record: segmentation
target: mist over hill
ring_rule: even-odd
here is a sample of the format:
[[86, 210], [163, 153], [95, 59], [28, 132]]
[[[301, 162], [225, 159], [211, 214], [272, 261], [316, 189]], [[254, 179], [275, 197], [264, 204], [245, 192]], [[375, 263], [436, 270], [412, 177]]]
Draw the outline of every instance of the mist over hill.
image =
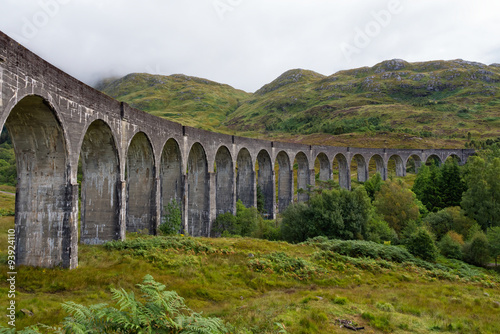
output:
[[487, 65], [463, 60], [417, 62], [411, 63], [398, 59], [392, 59], [373, 66], [341, 71], [329, 76], [302, 69], [294, 69], [287, 71], [252, 94], [209, 80], [183, 75], [164, 76], [144, 74], [130, 74], [122, 78], [101, 81], [97, 88], [109, 95], [142, 110], [183, 124], [220, 132], [249, 136], [306, 143], [351, 146], [445, 148], [463, 147], [471, 139], [481, 140], [498, 137], [500, 133], [500, 64]]

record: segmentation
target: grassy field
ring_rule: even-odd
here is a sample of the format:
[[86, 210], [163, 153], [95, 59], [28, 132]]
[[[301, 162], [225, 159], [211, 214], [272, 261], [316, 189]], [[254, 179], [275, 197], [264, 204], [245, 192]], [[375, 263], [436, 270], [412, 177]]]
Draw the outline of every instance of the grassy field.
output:
[[[126, 243], [115, 244], [114, 247], [79, 245], [79, 268], [72, 270], [19, 267], [16, 285], [17, 325], [21, 327], [38, 323], [58, 324], [66, 315], [59, 305], [64, 301], [72, 301], [86, 305], [110, 301], [110, 287], [133, 290], [147, 273], [186, 299], [188, 306], [207, 315], [220, 317], [240, 330], [246, 329], [254, 333], [279, 333], [277, 323], [284, 324], [289, 333], [343, 333], [347, 330], [339, 327], [338, 320], [349, 320], [365, 328], [364, 333], [423, 333], [440, 332], [463, 333], [500, 333], [500, 289], [500, 275], [460, 263], [440, 259], [440, 269], [423, 267], [413, 264], [334, 255], [331, 259], [313, 245], [296, 245], [245, 238], [224, 238], [216, 239], [183, 237], [169, 238], [128, 234]], [[0, 295], [7, 296], [6, 238], [7, 230], [14, 227], [13, 217], [0, 217]], [[7, 299], [1, 297], [0, 308], [6, 310]], [[21, 309], [30, 310], [34, 316], [27, 316]]]

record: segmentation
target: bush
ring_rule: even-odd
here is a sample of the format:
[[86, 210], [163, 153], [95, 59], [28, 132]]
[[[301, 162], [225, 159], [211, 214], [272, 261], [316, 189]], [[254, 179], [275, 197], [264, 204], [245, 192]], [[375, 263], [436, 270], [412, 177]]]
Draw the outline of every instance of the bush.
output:
[[367, 231], [367, 240], [379, 243], [386, 241], [395, 242], [398, 238], [397, 234], [388, 224], [388, 223], [380, 219], [373, 218], [368, 222]]
[[465, 262], [475, 265], [480, 266], [484, 266], [488, 262], [489, 258], [489, 245], [488, 240], [486, 236], [483, 232], [477, 232], [463, 247], [463, 258]]
[[447, 258], [461, 260], [463, 255], [462, 252], [462, 245], [451, 234], [459, 235], [452, 231], [446, 234], [441, 240], [438, 244], [439, 249], [441, 254]]
[[176, 199], [172, 199], [165, 208], [165, 213], [163, 217], [162, 222], [158, 228], [160, 232], [164, 235], [173, 235], [179, 233], [182, 225], [182, 215], [180, 205]]
[[[264, 228], [262, 223], [263, 219], [255, 207], [246, 208], [242, 202], [239, 199], [236, 204], [236, 216], [229, 212], [219, 214], [213, 224], [211, 233], [215, 236], [228, 235], [253, 236], [258, 227]], [[265, 235], [265, 230], [260, 233]]]
[[362, 239], [366, 237], [368, 220], [369, 220], [372, 209], [368, 195], [363, 187], [359, 187], [352, 191], [341, 189], [325, 190], [320, 193], [312, 195], [308, 203], [296, 203], [289, 206], [283, 213], [283, 218], [281, 226], [281, 230], [283, 239], [289, 242], [302, 242], [310, 238], [318, 236], [325, 236], [330, 238], [347, 239]]
[[431, 233], [424, 228], [420, 228], [406, 241], [406, 246], [409, 252], [414, 255], [426, 261], [430, 261], [434, 262], [438, 255], [438, 250], [435, 244]]
[[239, 229], [236, 222], [236, 218], [231, 212], [226, 212], [218, 215], [213, 223], [212, 228], [212, 236], [219, 237], [224, 234], [235, 235], [239, 235], [240, 233]]

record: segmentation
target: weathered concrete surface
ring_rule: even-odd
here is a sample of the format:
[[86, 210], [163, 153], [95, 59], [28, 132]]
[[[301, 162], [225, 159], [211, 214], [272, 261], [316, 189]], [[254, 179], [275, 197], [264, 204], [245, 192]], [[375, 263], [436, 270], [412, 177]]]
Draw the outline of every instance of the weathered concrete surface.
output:
[[135, 135], [130, 144], [127, 157], [127, 182], [128, 186], [127, 205], [127, 231], [132, 232], [147, 230], [152, 234], [156, 232], [156, 226], [155, 203], [154, 199], [155, 191], [155, 168], [153, 151], [148, 139], [144, 133], [140, 132]]
[[81, 221], [80, 242], [87, 244], [101, 244], [110, 240], [120, 239], [119, 219], [120, 215], [119, 200], [121, 188], [118, 153], [111, 130], [103, 121], [97, 120], [90, 125], [85, 134], [81, 151], [81, 159], [83, 176], [81, 194]]
[[[377, 168], [386, 178], [389, 159], [396, 160], [396, 174], [404, 174], [410, 157], [417, 167], [434, 157], [443, 163], [449, 156], [456, 156], [463, 164], [474, 150], [416, 150], [313, 146], [267, 141], [220, 134], [183, 126], [145, 113], [113, 99], [80, 82], [46, 62], [0, 32], [0, 125], [6, 125], [12, 136], [17, 161], [18, 181], [16, 196], [16, 219], [17, 264], [48, 267], [59, 266], [73, 268], [78, 265], [78, 161], [82, 157], [82, 218], [81, 242], [95, 243], [124, 238], [126, 229], [131, 231], [144, 230], [155, 233], [165, 206], [172, 198], [180, 201], [183, 215], [183, 231], [196, 236], [209, 236], [212, 221], [221, 212], [234, 212], [234, 204], [238, 198], [247, 206], [255, 206], [257, 183], [265, 198], [264, 210], [268, 218], [273, 218], [290, 203], [293, 183], [291, 162], [298, 160], [298, 189], [314, 183], [314, 162], [320, 159], [320, 180], [332, 179], [332, 164], [337, 161], [340, 186], [350, 189], [350, 173], [353, 162], [357, 163], [359, 180], [368, 180], [368, 165], [372, 159], [376, 160]], [[276, 177], [280, 195], [276, 196]], [[280, 166], [275, 176], [275, 165]]]

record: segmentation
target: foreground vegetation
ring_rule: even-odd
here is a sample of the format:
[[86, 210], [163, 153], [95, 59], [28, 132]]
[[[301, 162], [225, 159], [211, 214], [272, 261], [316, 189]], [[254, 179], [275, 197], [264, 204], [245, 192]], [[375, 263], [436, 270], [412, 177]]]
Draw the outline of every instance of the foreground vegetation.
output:
[[[158, 237], [129, 234], [127, 242], [113, 242], [103, 246], [80, 246], [79, 267], [74, 270], [32, 268], [18, 268], [17, 295], [17, 328], [40, 323], [56, 326], [68, 315], [61, 307], [61, 301], [68, 301], [88, 305], [111, 301], [112, 289], [124, 289], [140, 295], [137, 285], [147, 273], [185, 299], [187, 306], [205, 316], [222, 318], [233, 332], [278, 333], [284, 326], [289, 333], [336, 333], [346, 331], [339, 328], [337, 320], [349, 320], [365, 328], [365, 333], [393, 332], [427, 333], [434, 331], [470, 333], [494, 333], [500, 331], [500, 325], [497, 320], [500, 315], [500, 276], [493, 272], [467, 265], [459, 261], [440, 258], [436, 264], [419, 261], [409, 255], [404, 258], [386, 257], [375, 260], [366, 253], [383, 246], [387, 253], [404, 254], [398, 247], [366, 243], [364, 254], [353, 252], [350, 245], [318, 239], [299, 245], [246, 238], [222, 238]], [[12, 218], [1, 218], [2, 246], [5, 250], [6, 229], [13, 226]], [[8, 293], [5, 281], [6, 265], [1, 265], [1, 294]], [[6, 302], [2, 298], [2, 310]]]

